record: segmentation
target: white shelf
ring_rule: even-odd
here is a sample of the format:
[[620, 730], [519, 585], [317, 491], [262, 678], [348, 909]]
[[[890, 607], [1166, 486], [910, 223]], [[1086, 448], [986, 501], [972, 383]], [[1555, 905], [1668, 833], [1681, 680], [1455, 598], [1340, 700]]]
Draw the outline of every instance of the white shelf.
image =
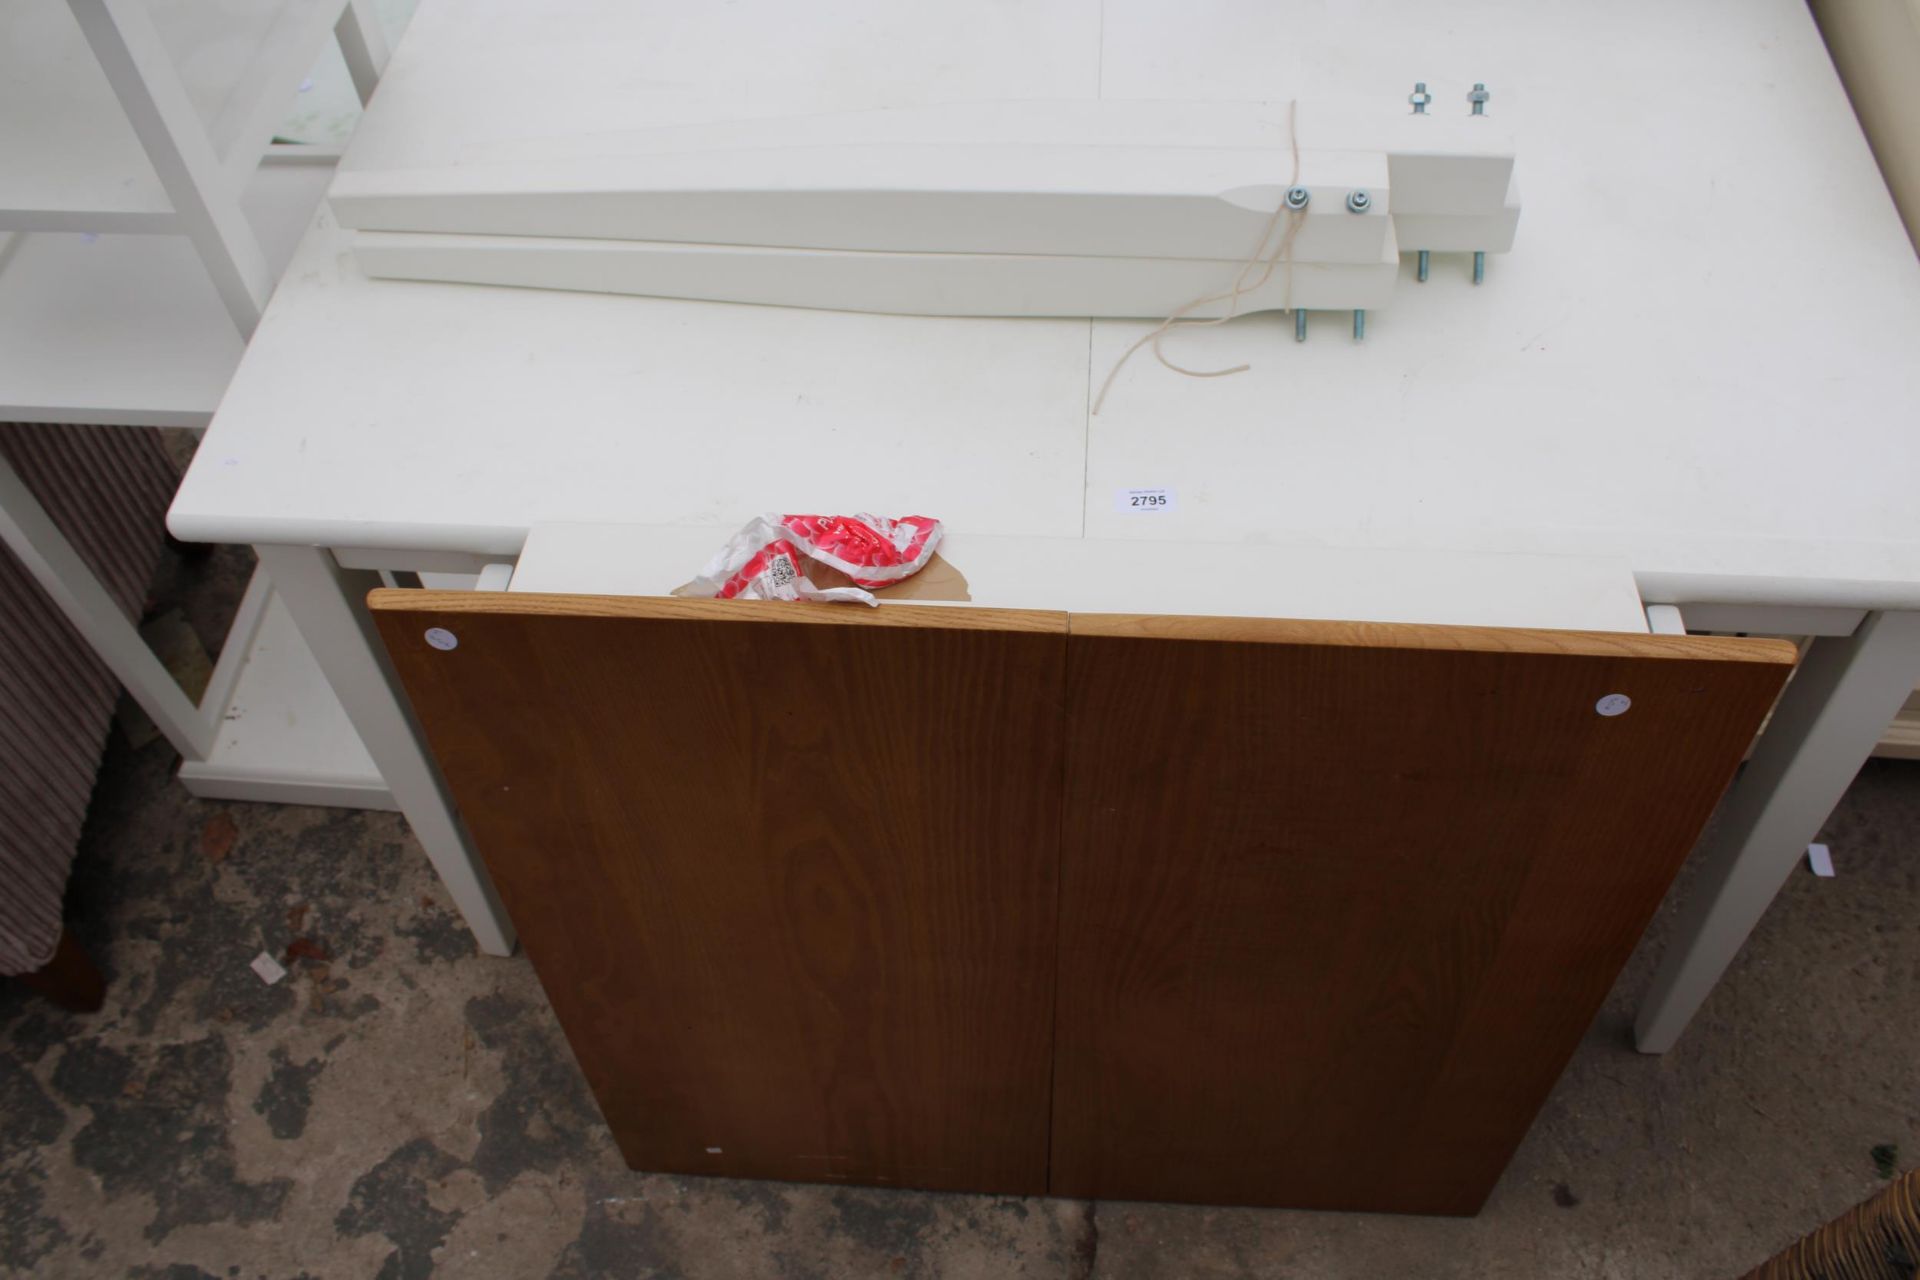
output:
[[393, 810], [398, 807], [310, 652], [277, 596], [268, 599], [209, 758], [183, 763], [178, 776], [191, 793], [206, 798], [295, 803]]
[[[183, 236], [16, 233], [0, 253], [0, 420], [88, 422], [130, 425], [205, 426], [239, 362], [244, 345], [193, 247]], [[282, 271], [327, 187], [333, 169], [324, 165], [268, 164], [256, 171], [241, 201], [275, 275]]]
[[[7, 0], [0, 8], [0, 230], [159, 232], [175, 228], [170, 202], [65, 0]], [[343, 0], [150, 0], [153, 23], [214, 146], [237, 185], [250, 172], [341, 11]]]
[[1874, 752], [1877, 757], [1920, 760], [1920, 690], [1916, 690], [1903, 707], [1880, 741]]

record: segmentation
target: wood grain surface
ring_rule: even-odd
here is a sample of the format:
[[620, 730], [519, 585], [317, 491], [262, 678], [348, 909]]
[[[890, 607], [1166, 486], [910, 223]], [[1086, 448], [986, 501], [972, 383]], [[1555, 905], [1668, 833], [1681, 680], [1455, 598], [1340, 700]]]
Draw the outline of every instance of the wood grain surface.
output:
[[[625, 1157], [637, 1169], [1019, 1193], [1044, 1192], [1063, 751], [1064, 614], [382, 590], [370, 600], [387, 645], [457, 801]], [[452, 632], [458, 647], [436, 650], [423, 637], [434, 626]]]
[[[1464, 1214], [1480, 1207], [1590, 1023], [1791, 668], [1785, 642], [1316, 623], [1073, 616], [1068, 665], [1068, 796], [1063, 850], [1051, 1188], [1056, 1195]], [[1599, 716], [1595, 702], [1617, 692], [1633, 700], [1624, 715]]]
[[[1470, 1214], [1489, 1192], [1584, 1032], [1792, 666], [1790, 644], [1756, 640], [1280, 621], [405, 591], [374, 593], [374, 613], [464, 815], [629, 1163], [655, 1170], [989, 1191]], [[1624, 715], [1597, 714], [1609, 693], [1632, 698]], [[452, 650], [426, 643], [431, 626], [453, 634]]]

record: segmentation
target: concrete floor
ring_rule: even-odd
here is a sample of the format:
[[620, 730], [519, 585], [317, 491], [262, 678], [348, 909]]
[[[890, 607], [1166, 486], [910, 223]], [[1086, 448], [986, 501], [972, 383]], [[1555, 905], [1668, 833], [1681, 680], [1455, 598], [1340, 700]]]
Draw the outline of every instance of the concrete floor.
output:
[[[0, 983], [0, 1264], [8, 1275], [194, 1277], [1013, 1277], [1670, 1277], [1732, 1277], [1882, 1186], [1871, 1149], [1895, 1143], [1903, 1168], [1920, 1143], [1920, 764], [1874, 763], [1861, 775], [1827, 829], [1839, 875], [1826, 881], [1798, 871], [1694, 1026], [1666, 1058], [1642, 1058], [1627, 1045], [1631, 1012], [1665, 941], [1672, 903], [1655, 924], [1483, 1213], [1471, 1221], [962, 1196], [654, 1176], [627, 1171], [609, 1140], [526, 960], [480, 957], [401, 820], [395, 815], [194, 801], [170, 779], [174, 759], [162, 743], [136, 751], [116, 740], [101, 776], [71, 900], [77, 929], [112, 981], [105, 1010], [72, 1017]], [[198, 629], [215, 637], [244, 567], [227, 553], [175, 573], [172, 585]], [[290, 977], [264, 986], [247, 962], [293, 946]]]

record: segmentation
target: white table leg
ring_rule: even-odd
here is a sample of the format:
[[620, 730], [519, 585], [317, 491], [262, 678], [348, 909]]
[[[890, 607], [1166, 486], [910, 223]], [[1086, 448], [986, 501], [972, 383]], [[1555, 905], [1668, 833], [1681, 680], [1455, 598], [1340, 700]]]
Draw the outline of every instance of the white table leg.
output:
[[261, 546], [255, 548], [279, 595], [412, 828], [484, 952], [510, 955], [516, 937], [486, 872], [474, 854], [391, 668], [364, 603], [367, 592], [381, 583], [376, 572], [342, 569], [329, 551], [309, 547]]
[[22, 480], [4, 455], [0, 455], [0, 545], [10, 549], [182, 756], [188, 760], [205, 759], [215, 740], [215, 723], [190, 699], [108, 592]]
[[357, 94], [363, 105], [370, 100], [388, 57], [386, 36], [370, 0], [347, 0], [335, 27], [336, 38]]
[[1920, 677], [1920, 613], [1870, 613], [1852, 636], [1817, 638], [1784, 693], [1745, 770], [1726, 797], [1691, 896], [1685, 904], [1673, 940], [1635, 1022], [1635, 1039], [1640, 1052], [1662, 1053], [1672, 1047], [1823, 824]]

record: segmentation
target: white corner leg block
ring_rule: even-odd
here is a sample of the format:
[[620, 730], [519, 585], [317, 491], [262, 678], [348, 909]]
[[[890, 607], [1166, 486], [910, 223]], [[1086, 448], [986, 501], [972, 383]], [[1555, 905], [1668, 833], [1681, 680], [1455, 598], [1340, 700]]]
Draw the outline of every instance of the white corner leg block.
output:
[[1726, 797], [1691, 896], [1684, 905], [1676, 934], [1636, 1019], [1635, 1039], [1641, 1053], [1662, 1053], [1671, 1048], [1717, 982], [1870, 753], [1881, 734], [1920, 679], [1920, 613], [1870, 613], [1852, 636], [1817, 638], [1784, 693], [1743, 774]]
[[412, 828], [483, 951], [497, 955], [511, 955], [516, 937], [486, 872], [474, 854], [391, 668], [364, 603], [367, 592], [381, 582], [374, 571], [342, 569], [328, 551], [309, 547], [259, 546], [256, 550], [279, 595]]

